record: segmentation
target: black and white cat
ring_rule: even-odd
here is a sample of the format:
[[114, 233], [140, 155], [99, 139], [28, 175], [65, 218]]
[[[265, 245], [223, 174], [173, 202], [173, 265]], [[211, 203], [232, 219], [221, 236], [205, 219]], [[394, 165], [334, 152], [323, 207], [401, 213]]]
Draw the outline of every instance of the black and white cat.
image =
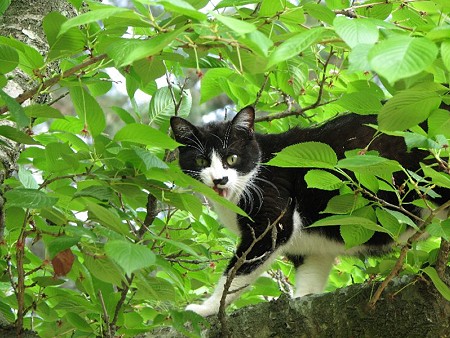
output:
[[[307, 228], [308, 225], [328, 215], [322, 213], [328, 202], [337, 192], [307, 188], [304, 177], [308, 169], [296, 168], [282, 168], [263, 165], [277, 153], [289, 145], [303, 142], [314, 141], [326, 143], [332, 147], [339, 158], [343, 158], [346, 150], [368, 148], [378, 151], [381, 156], [397, 160], [406, 168], [414, 171], [420, 168], [419, 163], [428, 153], [419, 150], [407, 151], [403, 138], [384, 135], [374, 138], [375, 130], [367, 125], [376, 123], [376, 117], [351, 114], [338, 117], [318, 127], [303, 129], [295, 128], [280, 134], [259, 134], [254, 132], [255, 113], [253, 107], [245, 107], [231, 121], [210, 123], [198, 128], [180, 117], [172, 117], [171, 126], [176, 140], [185, 146], [179, 148], [179, 162], [183, 171], [209, 186], [222, 196], [241, 207], [251, 218], [243, 217], [216, 203], [214, 207], [222, 224], [241, 236], [235, 255], [230, 261], [213, 294], [202, 305], [192, 304], [185, 308], [206, 317], [218, 312], [228, 273], [244, 253], [248, 252], [231, 285], [226, 298], [227, 305], [237, 298], [279, 255], [286, 255], [296, 266], [296, 297], [322, 292], [335, 259], [337, 255], [378, 254], [388, 251], [392, 240], [387, 234], [377, 232], [366, 244], [346, 250], [338, 227], [331, 226]], [[254, 239], [264, 233], [269, 225], [276, 221], [276, 238], [271, 230], [255, 244]], [[381, 192], [380, 198], [395, 204], [397, 201], [393, 193]], [[394, 179], [399, 187], [405, 180], [401, 173]], [[450, 190], [445, 190], [441, 202], [449, 201]], [[410, 211], [419, 214], [420, 210], [411, 207]]]

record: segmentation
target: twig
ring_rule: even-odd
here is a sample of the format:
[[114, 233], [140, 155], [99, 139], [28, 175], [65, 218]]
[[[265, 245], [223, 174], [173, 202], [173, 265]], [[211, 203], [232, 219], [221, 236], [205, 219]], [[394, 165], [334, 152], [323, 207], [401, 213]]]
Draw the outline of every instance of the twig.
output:
[[127, 296], [131, 285], [135, 275], [132, 273], [130, 277], [127, 277], [127, 280], [128, 284], [122, 282], [122, 287], [121, 296], [117, 304], [116, 305], [114, 315], [112, 320], [109, 324], [109, 330], [113, 335], [110, 337], [114, 337], [116, 330], [116, 324], [122, 307], [125, 302]]
[[322, 99], [324, 86], [327, 78], [327, 69], [332, 57], [334, 53], [332, 46], [330, 52], [323, 66], [323, 71], [322, 78], [319, 84], [319, 90], [318, 95], [316, 101], [312, 104], [308, 106], [297, 111], [292, 111], [288, 110], [288, 111], [273, 115], [269, 115], [261, 117], [255, 118], [255, 122], [260, 122], [264, 121], [269, 122], [273, 120], [278, 119], [284, 118], [290, 116], [296, 116], [303, 115], [306, 111], [311, 110], [330, 103], [336, 101], [337, 99], [330, 100], [321, 104]]
[[24, 318], [26, 314], [25, 309], [25, 274], [24, 265], [25, 249], [26, 231], [26, 227], [28, 223], [30, 215], [29, 211], [27, 208], [24, 219], [19, 236], [16, 243], [16, 259], [17, 277], [17, 281], [15, 291], [15, 295], [18, 303], [16, 325], [16, 329], [17, 337], [21, 337], [23, 330]]
[[256, 97], [255, 101], [253, 105], [255, 108], [260, 99], [266, 85], [267, 84], [270, 73], [271, 72], [269, 72], [265, 74], [263, 83], [261, 87], [256, 96]]
[[[220, 302], [219, 310], [218, 314], [218, 318], [221, 325], [221, 333], [224, 338], [229, 336], [226, 319], [225, 313], [226, 303], [226, 296], [229, 294], [239, 291], [240, 290], [234, 290], [228, 291], [231, 285], [233, 280], [236, 276], [237, 272], [242, 265], [247, 262], [246, 258], [256, 244], [261, 240], [274, 228], [284, 215], [286, 213], [288, 206], [286, 206], [284, 210], [282, 210], [280, 214], [276, 220], [267, 226], [263, 233], [256, 237], [253, 229], [251, 227], [253, 238], [253, 240], [249, 247], [244, 251], [240, 257], [237, 257], [237, 262], [233, 267], [228, 273], [224, 288]], [[288, 204], [289, 206], [290, 200]]]
[[[20, 104], [31, 98], [39, 92], [51, 87], [63, 79], [73, 75], [77, 72], [89, 66], [107, 58], [107, 54], [101, 54], [101, 55], [94, 57], [89, 58], [88, 60], [67, 70], [60, 75], [57, 75], [41, 83], [32, 89], [21, 94], [15, 98], [15, 101]], [[10, 110], [8, 106], [4, 106], [0, 108], [0, 116]]]
[[369, 302], [369, 307], [374, 308], [382, 293], [389, 283], [400, 271], [402, 269], [403, 263], [407, 253], [411, 247], [414, 242], [415, 242], [422, 236], [423, 232], [422, 232], [428, 224], [430, 224], [433, 219], [438, 213], [447, 208], [450, 207], [450, 200], [437, 208], [423, 221], [418, 230], [413, 235], [409, 237], [406, 243], [402, 248], [400, 252], [400, 255], [394, 267], [378, 288]]
[[105, 326], [107, 331], [106, 336], [107, 338], [111, 338], [114, 337], [112, 332], [111, 331], [108, 312], [103, 298], [101, 290], [98, 290], [98, 295], [103, 312], [103, 315], [102, 315]]
[[448, 278], [446, 275], [446, 270], [450, 253], [450, 242], [446, 240], [443, 238], [441, 238], [441, 242], [437, 260], [436, 265], [436, 270], [438, 274], [438, 275], [441, 279], [442, 280], [447, 283], [448, 282]]

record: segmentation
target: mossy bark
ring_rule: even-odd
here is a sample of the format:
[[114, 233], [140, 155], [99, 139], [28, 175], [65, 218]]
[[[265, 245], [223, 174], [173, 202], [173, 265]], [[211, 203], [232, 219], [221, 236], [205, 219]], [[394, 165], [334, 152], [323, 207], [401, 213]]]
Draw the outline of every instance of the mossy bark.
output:
[[[368, 303], [374, 290], [378, 286], [371, 284], [350, 286], [331, 293], [309, 296], [298, 299], [290, 299], [283, 297], [277, 300], [241, 309], [231, 314], [227, 318], [228, 337], [234, 338], [253, 337], [263, 338], [268, 337], [286, 338], [297, 337], [309, 338], [314, 337], [372, 337], [376, 338], [389, 337], [450, 337], [450, 303], [443, 298], [429, 281], [406, 277], [395, 279], [385, 291], [373, 310], [368, 308]], [[203, 330], [202, 337], [226, 337], [217, 318], [213, 317], [208, 319], [212, 327]], [[171, 329], [149, 335], [149, 337], [182, 337]]]

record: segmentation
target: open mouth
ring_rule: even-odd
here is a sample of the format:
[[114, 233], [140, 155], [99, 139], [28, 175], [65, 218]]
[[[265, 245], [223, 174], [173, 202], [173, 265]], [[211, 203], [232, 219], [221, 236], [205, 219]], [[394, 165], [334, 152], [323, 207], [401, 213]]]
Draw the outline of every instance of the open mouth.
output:
[[227, 197], [228, 193], [228, 189], [220, 188], [218, 186], [214, 186], [211, 188], [221, 196], [225, 198]]

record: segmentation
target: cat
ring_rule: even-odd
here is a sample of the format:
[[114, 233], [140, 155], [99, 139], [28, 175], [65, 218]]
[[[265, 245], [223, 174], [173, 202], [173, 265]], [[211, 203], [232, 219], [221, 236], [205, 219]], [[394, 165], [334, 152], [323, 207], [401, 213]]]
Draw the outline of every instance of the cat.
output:
[[[409, 170], [415, 171], [420, 168], [419, 162], [429, 153], [418, 149], [407, 151], [403, 138], [382, 134], [374, 139], [375, 130], [367, 124], [376, 124], [376, 116], [348, 114], [337, 117], [319, 126], [302, 129], [294, 128], [279, 134], [259, 134], [254, 131], [255, 110], [251, 106], [243, 108], [231, 121], [214, 122], [198, 127], [179, 117], [171, 117], [171, 127], [176, 141], [184, 145], [179, 148], [179, 165], [184, 172], [209, 186], [220, 195], [242, 208], [250, 217], [240, 216], [220, 204], [211, 202], [222, 224], [239, 235], [240, 240], [236, 250], [212, 295], [201, 304], [189, 304], [186, 309], [205, 317], [218, 313], [227, 276], [237, 263], [238, 268], [230, 286], [225, 300], [226, 306], [236, 299], [280, 254], [289, 257], [296, 269], [296, 290], [294, 296], [298, 297], [322, 292], [327, 282], [333, 263], [338, 255], [382, 254], [388, 251], [393, 242], [390, 236], [377, 231], [365, 244], [346, 250], [338, 226], [308, 227], [312, 223], [329, 215], [322, 213], [330, 199], [339, 192], [308, 188], [304, 178], [308, 168], [281, 168], [263, 164], [289, 145], [311, 141], [326, 143], [333, 148], [340, 160], [347, 150], [367, 148], [378, 151], [381, 156], [396, 160]], [[394, 194], [380, 190], [378, 197], [396, 205], [397, 200]], [[394, 175], [395, 183], [399, 187], [407, 178], [400, 172]], [[442, 204], [450, 198], [449, 190], [445, 189], [437, 202]], [[407, 204], [408, 211], [420, 215], [419, 208]], [[245, 260], [238, 260], [244, 255]]]

